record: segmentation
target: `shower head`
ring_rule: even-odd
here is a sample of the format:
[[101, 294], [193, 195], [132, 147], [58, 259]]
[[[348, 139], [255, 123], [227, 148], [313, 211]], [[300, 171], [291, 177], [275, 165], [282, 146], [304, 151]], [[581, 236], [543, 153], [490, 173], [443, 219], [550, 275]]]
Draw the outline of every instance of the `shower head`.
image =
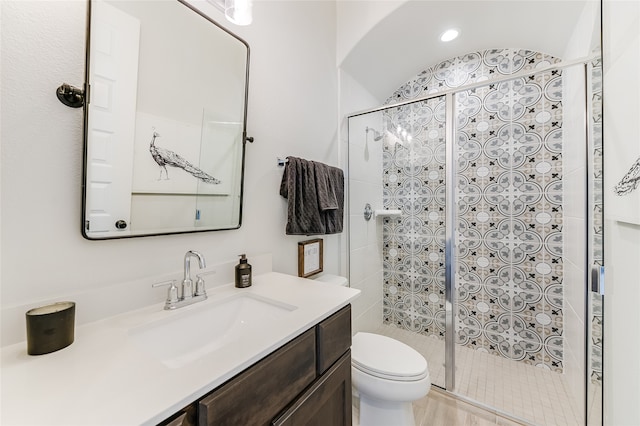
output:
[[366, 133], [367, 135], [370, 131], [373, 132], [374, 137], [374, 141], [378, 141], [382, 139], [384, 135], [374, 129], [369, 127], [366, 127]]

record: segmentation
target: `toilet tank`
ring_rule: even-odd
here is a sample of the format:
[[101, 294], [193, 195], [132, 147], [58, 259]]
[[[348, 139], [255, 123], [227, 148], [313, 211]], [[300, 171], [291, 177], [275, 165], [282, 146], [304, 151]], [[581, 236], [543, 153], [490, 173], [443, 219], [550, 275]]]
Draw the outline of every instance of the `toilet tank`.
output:
[[348, 286], [348, 279], [345, 277], [329, 274], [321, 274], [323, 275], [316, 277], [318, 278], [314, 278], [314, 280], [332, 285], [340, 286], [344, 286], [344, 287]]

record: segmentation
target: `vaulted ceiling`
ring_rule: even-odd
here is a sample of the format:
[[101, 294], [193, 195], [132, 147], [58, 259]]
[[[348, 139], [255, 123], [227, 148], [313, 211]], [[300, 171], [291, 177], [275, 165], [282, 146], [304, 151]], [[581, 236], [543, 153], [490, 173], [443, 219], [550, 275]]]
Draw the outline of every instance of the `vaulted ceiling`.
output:
[[[536, 1], [524, 0], [468, 0], [464, 1], [452, 0], [413, 0], [405, 3], [393, 11], [369, 30], [345, 57], [341, 67], [377, 98], [382, 101], [392, 94], [394, 90], [422, 70], [447, 59], [471, 52], [494, 48], [520, 48], [538, 51], [562, 58], [585, 6], [590, 0], [559, 0], [555, 1], [541, 0]], [[438, 40], [441, 33], [452, 27], [460, 29], [461, 33], [457, 39], [447, 44]], [[592, 37], [585, 33], [584, 37]]]

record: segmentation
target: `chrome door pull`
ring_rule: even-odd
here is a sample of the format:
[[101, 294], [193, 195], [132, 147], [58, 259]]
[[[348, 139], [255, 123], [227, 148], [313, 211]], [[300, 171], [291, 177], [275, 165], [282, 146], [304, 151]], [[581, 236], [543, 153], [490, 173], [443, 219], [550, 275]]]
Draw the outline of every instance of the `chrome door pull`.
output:
[[603, 266], [597, 264], [593, 264], [591, 268], [591, 291], [599, 294], [604, 296], [604, 277], [605, 271]]

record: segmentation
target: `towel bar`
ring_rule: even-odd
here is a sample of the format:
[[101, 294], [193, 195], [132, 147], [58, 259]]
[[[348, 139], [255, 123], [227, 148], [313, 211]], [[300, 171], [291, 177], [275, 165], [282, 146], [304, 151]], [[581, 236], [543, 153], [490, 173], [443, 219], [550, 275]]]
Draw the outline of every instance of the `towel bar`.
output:
[[278, 167], [283, 167], [288, 163], [288, 159], [286, 158], [277, 157], [277, 163]]

